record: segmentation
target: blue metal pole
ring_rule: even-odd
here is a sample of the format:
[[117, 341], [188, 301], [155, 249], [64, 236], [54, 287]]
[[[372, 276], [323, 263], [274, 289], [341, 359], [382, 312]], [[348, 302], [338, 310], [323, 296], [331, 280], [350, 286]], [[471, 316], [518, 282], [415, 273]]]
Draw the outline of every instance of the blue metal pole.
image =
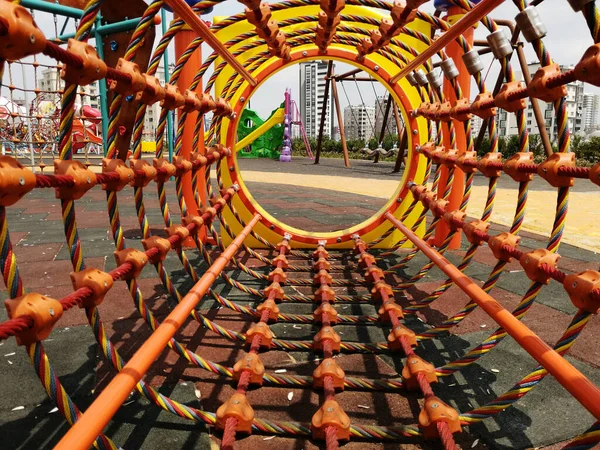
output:
[[[167, 135], [168, 143], [167, 141], [169, 160], [171, 163], [173, 159], [173, 117], [169, 112], [167, 115]], [[169, 68], [168, 51], [165, 51], [163, 55], [163, 62], [165, 73], [165, 83], [169, 83], [170, 79]], [[161, 11], [161, 18], [162, 30], [163, 36], [167, 31], [166, 16], [166, 12], [164, 8]]]
[[[107, 153], [108, 121], [109, 121], [108, 113], [107, 90], [106, 79], [99, 80], [100, 106], [102, 121], [102, 134], [104, 157]], [[99, 57], [104, 61], [103, 36], [98, 32], [98, 28], [101, 19], [97, 17], [96, 22], [95, 35], [96, 47]]]

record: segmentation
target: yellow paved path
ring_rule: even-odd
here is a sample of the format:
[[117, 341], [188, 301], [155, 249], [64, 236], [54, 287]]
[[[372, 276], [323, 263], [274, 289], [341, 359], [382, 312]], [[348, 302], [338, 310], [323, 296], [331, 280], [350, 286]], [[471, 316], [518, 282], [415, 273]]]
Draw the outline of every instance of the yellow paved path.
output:
[[[252, 171], [243, 170], [244, 181], [318, 188], [388, 199], [397, 187], [397, 181], [336, 176], [308, 175]], [[563, 242], [594, 251], [600, 251], [600, 198], [597, 192], [571, 192], [566, 226]], [[529, 190], [526, 218], [522, 229], [548, 236], [553, 224], [556, 201], [556, 190], [534, 190]], [[511, 225], [516, 203], [517, 189], [498, 188], [492, 221], [504, 225]], [[487, 195], [487, 186], [474, 186], [467, 214], [473, 218], [481, 215]]]

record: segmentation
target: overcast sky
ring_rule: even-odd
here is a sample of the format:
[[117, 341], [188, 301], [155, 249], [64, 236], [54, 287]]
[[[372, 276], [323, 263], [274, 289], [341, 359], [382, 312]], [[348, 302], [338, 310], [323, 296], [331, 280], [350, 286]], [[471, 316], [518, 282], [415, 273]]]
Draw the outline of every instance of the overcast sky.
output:
[[[544, 40], [551, 55], [556, 62], [565, 65], [573, 65], [578, 61], [587, 47], [593, 43], [582, 14], [574, 13], [565, 0], [545, 0], [538, 8], [541, 16], [548, 29], [548, 35]], [[294, 98], [298, 97], [298, 66], [294, 66], [279, 73], [266, 82], [251, 99], [251, 107], [265, 117], [282, 102], [285, 88], [290, 87]], [[239, 2], [231, 0], [218, 5], [211, 14], [204, 16], [205, 20], [212, 20], [212, 16], [227, 16], [241, 12], [244, 8]], [[63, 18], [56, 25], [53, 16], [37, 12], [36, 20], [47, 36], [52, 36], [63, 26]], [[340, 99], [343, 109], [348, 103], [360, 105], [361, 101], [355, 82], [346, 82], [345, 91], [340, 88]], [[384, 87], [376, 83], [375, 88], [369, 83], [358, 83], [364, 102], [368, 105], [374, 105], [375, 96], [384, 93]], [[513, 19], [518, 11], [512, 1], [508, 0], [491, 15], [495, 18]], [[498, 62], [491, 64], [492, 60], [491, 56], [483, 56], [485, 67], [484, 72], [487, 76], [489, 86], [493, 86], [498, 73]], [[12, 69], [13, 84], [23, 85], [21, 68], [15, 65]], [[528, 43], [525, 47], [528, 61], [532, 62], [537, 59], [531, 47]], [[33, 70], [28, 66], [26, 76], [26, 83], [33, 88]], [[478, 26], [475, 39], [484, 39], [487, 33], [483, 26]], [[349, 65], [336, 62], [336, 72], [341, 73], [351, 69]], [[433, 1], [421, 7], [423, 10], [433, 13]], [[597, 88], [586, 85], [586, 92], [599, 92]], [[75, 30], [72, 20], [67, 27], [67, 32]], [[9, 82], [9, 71], [7, 70], [4, 77], [5, 85]], [[3, 87], [0, 94], [8, 97], [7, 88]], [[51, 60], [42, 56], [38, 60], [45, 63]], [[209, 54], [209, 48], [204, 48], [204, 55]], [[15, 97], [22, 96], [15, 91]]]

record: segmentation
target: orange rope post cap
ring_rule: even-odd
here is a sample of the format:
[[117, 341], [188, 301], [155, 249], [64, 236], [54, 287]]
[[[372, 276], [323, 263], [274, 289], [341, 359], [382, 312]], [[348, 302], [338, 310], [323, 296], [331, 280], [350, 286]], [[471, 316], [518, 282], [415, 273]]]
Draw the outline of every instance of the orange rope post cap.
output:
[[325, 377], [330, 376], [333, 380], [334, 389], [344, 390], [345, 373], [333, 358], [325, 358], [317, 368], [313, 372], [313, 386], [315, 389], [324, 387], [324, 383]]
[[284, 254], [280, 254], [280, 255], [273, 259], [273, 263], [282, 268], [282, 269], [286, 269], [289, 267], [289, 263], [285, 255]]
[[428, 397], [424, 402], [424, 406], [419, 415], [419, 423], [420, 427], [423, 431], [423, 434], [426, 439], [439, 439], [437, 427], [437, 422], [446, 422], [451, 433], [458, 433], [462, 431], [461, 428], [459, 416], [457, 411], [442, 401], [436, 396]]
[[388, 296], [393, 297], [393, 291], [392, 287], [383, 280], [378, 280], [380, 281], [375, 282], [374, 286], [371, 290], [372, 297], [376, 300], [383, 300], [383, 294], [386, 294]]
[[146, 74], [148, 73], [143, 73], [144, 80], [146, 85], [145, 89], [136, 95], [136, 99], [142, 103], [148, 106], [152, 105], [163, 100], [165, 96], [165, 89], [162, 85], [157, 77]]
[[443, 214], [443, 219], [448, 225], [451, 230], [455, 231], [459, 229], [464, 224], [466, 217], [466, 213], [462, 211], [458, 210], [450, 211]]
[[596, 314], [600, 311], [600, 295], [598, 295], [600, 288], [600, 272], [591, 270], [588, 270], [580, 273], [567, 275], [564, 280], [563, 285], [569, 296], [573, 304], [577, 307], [591, 313]]
[[388, 346], [391, 351], [402, 351], [403, 347], [401, 343], [401, 339], [405, 339], [409, 345], [413, 347], [417, 346], [416, 334], [410, 329], [401, 324], [397, 324], [392, 330], [389, 334], [387, 338]]
[[324, 270], [320, 270], [314, 277], [314, 283], [317, 285], [331, 284], [333, 279], [331, 275], [328, 271]]
[[280, 283], [278, 282], [272, 282], [269, 286], [265, 288], [263, 292], [263, 296], [266, 298], [270, 297], [272, 292], [274, 292], [274, 297], [272, 298], [276, 301], [282, 301], [284, 297], [284, 291]]
[[37, 293], [30, 293], [13, 299], [7, 299], [4, 303], [8, 313], [9, 318], [12, 319], [22, 316], [30, 316], [33, 320], [33, 324], [31, 328], [21, 331], [16, 334], [17, 345], [29, 345], [47, 338], [50, 334], [54, 325], [62, 315], [63, 311], [63, 307], [59, 301]]
[[589, 178], [591, 182], [595, 184], [600, 186], [600, 163], [596, 163], [592, 168], [590, 168], [589, 174]]
[[354, 252], [357, 254], [361, 253], [367, 250], [368, 247], [366, 243], [361, 239], [357, 237], [355, 238], [354, 247]]
[[322, 270], [329, 271], [331, 267], [331, 266], [330, 262], [326, 259], [322, 257], [315, 261], [313, 265], [313, 269], [318, 272]]
[[250, 372], [250, 384], [262, 386], [265, 369], [263, 364], [258, 354], [254, 353], [248, 353], [238, 360], [233, 367], [233, 377], [235, 380], [239, 380], [243, 372]]
[[192, 170], [192, 162], [182, 155], [178, 155], [173, 157], [173, 163], [176, 167], [176, 176], [178, 177], [182, 176], [188, 172]]
[[114, 254], [118, 267], [128, 262], [132, 265], [133, 269], [122, 276], [122, 280], [130, 280], [138, 277], [148, 261], [148, 257], [144, 252], [131, 248], [115, 251]]
[[172, 164], [165, 158], [153, 158], [153, 165], [156, 170], [156, 174], [155, 179], [157, 183], [164, 183], [174, 176], [176, 172], [176, 167]]
[[463, 228], [464, 233], [467, 239], [471, 244], [476, 245], [481, 245], [485, 240], [482, 235], [486, 235], [490, 227], [489, 223], [479, 219], [477, 219], [472, 221], [465, 224]]
[[316, 259], [321, 258], [319, 257], [328, 258], [329, 254], [329, 252], [322, 246], [318, 246], [316, 250], [313, 253], [313, 258]]
[[477, 163], [477, 168], [482, 174], [488, 178], [495, 178], [500, 176], [502, 167], [502, 154], [498, 152], [489, 152], [482, 157]]
[[329, 303], [322, 303], [313, 313], [313, 318], [316, 323], [323, 323], [323, 315], [327, 314], [330, 324], [334, 325], [338, 323], [338, 313], [336, 309]]
[[472, 112], [471, 114], [469, 99], [467, 98], [462, 98], [457, 100], [454, 106], [451, 111], [450, 115], [452, 119], [462, 122], [464, 122], [472, 119]]
[[14, 204], [28, 192], [35, 188], [36, 184], [36, 178], [33, 172], [25, 167], [15, 158], [8, 156], [0, 155], [0, 206], [10, 206]]
[[390, 300], [383, 302], [382, 306], [378, 310], [378, 314], [381, 322], [388, 323], [391, 321], [391, 313], [394, 312], [399, 319], [404, 318], [403, 310], [401, 306], [397, 304], [394, 300]]
[[291, 247], [288, 241], [282, 241], [278, 243], [277, 243], [275, 247], [279, 249], [280, 249], [283, 247], [286, 251], [286, 253], [289, 253], [291, 251]]
[[181, 108], [185, 106], [185, 99], [178, 86], [172, 84], [166, 83], [164, 87], [165, 87], [165, 96], [160, 105], [163, 109], [168, 110], [173, 110]]
[[325, 284], [322, 284], [317, 290], [314, 295], [314, 300], [317, 301], [327, 301], [334, 302], [335, 300], [335, 291], [329, 286]]
[[67, 51], [81, 60], [81, 68], [68, 63], [63, 65], [60, 74], [61, 78], [68, 83], [72, 83], [81, 86], [85, 86], [105, 78], [107, 73], [107, 65], [98, 55], [96, 48], [86, 42], [73, 39], [68, 39]]
[[472, 113], [483, 119], [487, 119], [495, 116], [497, 111], [497, 110], [494, 106], [493, 108], [494, 100], [492, 93], [488, 92], [484, 92], [477, 95], [474, 102], [471, 104], [470, 111]]
[[119, 179], [114, 181], [110, 180], [102, 184], [102, 189], [108, 191], [120, 191], [132, 181], [134, 177], [134, 172], [132, 168], [127, 167], [124, 161], [120, 159], [114, 159], [102, 158], [102, 173], [116, 173], [119, 177]]
[[193, 224], [194, 226], [190, 232], [193, 235], [197, 235], [204, 225], [204, 219], [199, 215], [195, 215], [191, 214], [182, 218], [183, 225], [190, 229], [190, 225]]
[[246, 345], [250, 346], [255, 335], [261, 336], [260, 348], [271, 348], [272, 340], [274, 336], [270, 328], [266, 323], [262, 322], [252, 323], [252, 325], [246, 333]]
[[233, 418], [237, 419], [236, 432], [241, 432], [251, 434], [252, 430], [252, 425], [254, 418], [254, 410], [250, 405], [246, 396], [241, 393], [234, 393], [226, 402], [217, 409], [215, 426], [220, 429], [225, 429], [226, 423], [228, 418]]
[[438, 380], [434, 366], [427, 362], [417, 355], [414, 354], [407, 357], [402, 372], [403, 384], [409, 391], [417, 391], [421, 388], [418, 379], [418, 374], [422, 373], [426, 378], [427, 382], [431, 384], [439, 382]]
[[285, 283], [287, 280], [287, 274], [282, 268], [278, 267], [272, 271], [268, 274], [268, 278], [272, 283], [275, 279], [275, 277], [278, 277], [279, 281], [279, 283]]
[[382, 269], [376, 266], [369, 266], [365, 272], [365, 279], [370, 282], [380, 281], [377, 279], [383, 279], [384, 277], [384, 273]]
[[341, 348], [341, 339], [338, 333], [331, 327], [322, 327], [320, 331], [315, 335], [313, 341], [314, 341], [313, 350], [316, 351], [323, 351], [325, 341], [330, 341], [333, 352], [339, 352]]
[[262, 315], [263, 311], [268, 310], [269, 314], [268, 319], [275, 322], [277, 321], [280, 313], [280, 309], [279, 308], [273, 299], [267, 299], [257, 307], [257, 311]]
[[538, 166], [538, 174], [548, 182], [552, 187], [572, 187], [574, 184], [574, 178], [572, 177], [560, 175], [558, 172], [561, 167], [572, 168], [576, 168], [575, 153], [558, 153], [554, 153]]
[[600, 86], [600, 44], [596, 43], [588, 48], [582, 57], [580, 61], [575, 67], [574, 71], [576, 79], [596, 86]]
[[31, 14], [28, 9], [13, 2], [2, 1], [0, 4], [0, 17], [6, 25], [6, 33], [0, 40], [0, 59], [11, 61], [19, 60], [31, 55], [40, 53], [46, 48], [46, 39], [43, 33], [38, 27]]
[[500, 108], [508, 112], [515, 113], [516, 111], [525, 109], [527, 105], [525, 99], [523, 98], [512, 100], [509, 98], [516, 92], [523, 90], [523, 84], [519, 81], [512, 81], [504, 84], [495, 98], [495, 105]]
[[477, 155], [477, 151], [465, 151], [464, 153], [457, 157], [456, 162], [456, 166], [458, 166], [463, 172], [468, 173], [474, 173], [476, 169], [473, 164], [468, 164], [467, 161], [472, 161], [476, 163]]
[[496, 259], [500, 261], [510, 262], [512, 259], [510, 252], [503, 248], [506, 246], [511, 247], [516, 249], [520, 242], [521, 238], [515, 235], [508, 232], [503, 232], [499, 234], [490, 238], [488, 244], [492, 252]]
[[147, 251], [151, 249], [156, 248], [158, 251], [156, 255], [150, 258], [149, 258], [151, 263], [155, 264], [159, 262], [163, 262], [166, 258], [168, 253], [172, 248], [171, 244], [169, 240], [158, 236], [154, 236], [142, 240], [142, 244], [145, 250]]
[[326, 400], [313, 416], [311, 422], [312, 439], [320, 439], [322, 440], [326, 438], [326, 429], [330, 426], [335, 427], [337, 431], [336, 436], [338, 440], [350, 440], [350, 420], [347, 414], [346, 414], [335, 399], [329, 399], [331, 400]]
[[360, 255], [358, 262], [359, 260], [359, 267], [364, 268], [376, 263], [376, 258], [372, 254], [365, 252]]
[[129, 83], [119, 80], [110, 80], [109, 85], [109, 89], [117, 93], [125, 96], [134, 95], [134, 96], [139, 92], [144, 91], [146, 86], [145, 79], [142, 74], [139, 67], [135, 62], [127, 60], [123, 58], [119, 58], [115, 69], [120, 72], [129, 75], [131, 82]]
[[534, 163], [533, 156], [534, 158], [533, 152], [518, 152], [505, 161], [503, 165], [503, 171], [513, 179], [517, 182], [524, 182], [533, 180], [533, 174], [531, 173], [520, 171], [519, 168], [521, 164], [529, 165]]
[[164, 228], [164, 232], [165, 231], [169, 237], [178, 236], [179, 240], [175, 243], [171, 244], [173, 248], [180, 248], [185, 240], [189, 237], [190, 233], [189, 229], [186, 226], [175, 224], [168, 227]]
[[56, 159], [54, 162], [54, 171], [55, 175], [61, 175], [72, 176], [74, 183], [74, 185], [70, 187], [56, 187], [56, 198], [67, 200], [75, 200], [79, 199], [90, 189], [96, 185], [96, 175], [89, 169], [79, 161], [69, 160], [60, 160]]
[[552, 103], [567, 96], [567, 89], [566, 85], [560, 85], [553, 88], [548, 87], [548, 82], [555, 77], [561, 75], [560, 67], [556, 62], [539, 68], [534, 75], [527, 88], [528, 93], [531, 97], [536, 98], [548, 103]]
[[557, 263], [561, 256], [546, 249], [540, 248], [524, 254], [520, 258], [520, 263], [529, 279], [536, 282], [548, 285], [551, 278], [546, 272], [541, 269], [542, 263], [553, 269], [557, 268]]
[[130, 159], [130, 167], [133, 169], [134, 173], [133, 179], [131, 183], [132, 187], [144, 187], [148, 185], [152, 180], [156, 178], [157, 172], [156, 168], [151, 165], [146, 161], [142, 159]]
[[108, 273], [99, 270], [94, 268], [90, 268], [77, 272], [71, 272], [70, 276], [74, 290], [86, 287], [92, 291], [92, 294], [85, 299], [79, 306], [81, 308], [95, 307], [102, 303], [106, 294], [112, 287], [114, 282], [112, 276]]

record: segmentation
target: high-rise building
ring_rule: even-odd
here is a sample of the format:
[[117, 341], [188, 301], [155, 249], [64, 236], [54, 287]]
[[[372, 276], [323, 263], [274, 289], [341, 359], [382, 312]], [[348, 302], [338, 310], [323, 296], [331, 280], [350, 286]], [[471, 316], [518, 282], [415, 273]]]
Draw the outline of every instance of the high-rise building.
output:
[[598, 122], [598, 116], [600, 104], [600, 96], [596, 94], [588, 93], [583, 93], [583, 129], [586, 133], [597, 128]]
[[476, 139], [483, 125], [483, 119], [475, 115], [473, 115], [471, 121], [471, 132], [474, 139]]
[[[568, 117], [568, 123], [571, 133], [576, 133], [584, 130], [585, 126], [583, 118], [584, 87], [584, 83], [580, 81], [574, 81], [566, 85], [567, 89], [566, 106]], [[500, 136], [509, 136], [518, 134], [517, 124], [515, 114], [504, 111], [499, 109], [497, 118], [498, 124], [498, 131]], [[544, 117], [545, 125], [551, 140], [556, 140], [558, 131], [558, 126], [553, 104], [538, 100], [538, 103]], [[531, 103], [526, 99], [527, 106], [524, 111], [527, 131], [531, 134], [539, 134], [539, 131]], [[530, 63], [528, 66], [530, 73], [534, 74], [540, 67], [540, 63]], [[516, 72], [516, 79], [523, 81], [522, 73]], [[572, 67], [560, 66], [562, 72], [572, 69]]]
[[374, 137], [375, 109], [376, 108], [359, 105], [355, 106], [349, 105], [344, 110], [344, 131], [347, 139], [362, 139], [366, 143]]
[[[375, 103], [375, 135], [379, 138], [384, 123], [385, 113], [388, 99], [388, 95], [383, 96], [378, 96]], [[395, 119], [393, 110], [394, 102], [393, 102], [388, 113], [388, 116], [385, 125], [385, 135], [391, 134], [392, 135], [397, 135], [398, 132]]]
[[[60, 76], [60, 70], [55, 68], [49, 68], [42, 71], [37, 81], [37, 87], [42, 92], [52, 92], [56, 97], [60, 96], [64, 88], [64, 82]], [[75, 102], [85, 106], [90, 106], [99, 110], [99, 94], [97, 81], [96, 82], [86, 86], [79, 86], [77, 90], [78, 94]]]
[[[299, 64], [300, 70], [300, 112], [307, 136], [314, 138], [318, 137], [321, 118], [323, 108], [328, 61], [312, 61]], [[323, 133], [330, 137], [333, 137], [333, 96], [329, 94], [329, 98], [325, 110], [325, 120]]]

